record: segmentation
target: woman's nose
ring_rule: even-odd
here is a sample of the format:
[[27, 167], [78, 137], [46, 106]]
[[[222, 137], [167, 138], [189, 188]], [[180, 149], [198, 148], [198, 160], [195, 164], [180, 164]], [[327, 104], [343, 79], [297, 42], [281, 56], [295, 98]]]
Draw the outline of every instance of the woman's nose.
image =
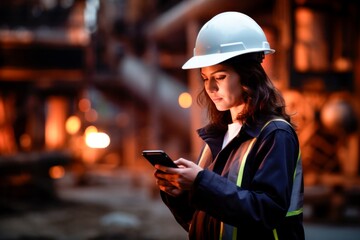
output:
[[218, 90], [218, 87], [215, 80], [211, 78], [206, 82], [205, 88], [208, 90], [206, 91], [213, 92]]

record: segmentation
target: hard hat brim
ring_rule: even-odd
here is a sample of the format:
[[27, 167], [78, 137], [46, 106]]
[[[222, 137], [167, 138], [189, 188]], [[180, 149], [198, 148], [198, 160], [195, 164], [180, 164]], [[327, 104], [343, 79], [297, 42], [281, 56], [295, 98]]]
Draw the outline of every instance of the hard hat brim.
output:
[[237, 56], [252, 52], [259, 52], [263, 52], [266, 54], [271, 54], [275, 52], [275, 50], [271, 49], [260, 49], [256, 51], [256, 49], [249, 49], [249, 51], [240, 51], [224, 53], [217, 53], [205, 55], [198, 56], [194, 56], [187, 61], [182, 67], [182, 69], [193, 69], [211, 66], [218, 64], [231, 58]]

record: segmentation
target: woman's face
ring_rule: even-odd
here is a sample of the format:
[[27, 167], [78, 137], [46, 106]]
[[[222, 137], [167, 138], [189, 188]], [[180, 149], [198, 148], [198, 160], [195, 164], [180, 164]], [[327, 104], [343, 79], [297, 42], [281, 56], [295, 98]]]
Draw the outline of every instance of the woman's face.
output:
[[239, 74], [235, 72], [233, 68], [226, 65], [219, 64], [207, 67], [201, 68], [201, 75], [204, 81], [204, 85], [206, 92], [213, 102], [219, 111], [223, 111], [230, 110], [232, 114], [239, 111], [238, 109], [243, 107], [242, 93]]

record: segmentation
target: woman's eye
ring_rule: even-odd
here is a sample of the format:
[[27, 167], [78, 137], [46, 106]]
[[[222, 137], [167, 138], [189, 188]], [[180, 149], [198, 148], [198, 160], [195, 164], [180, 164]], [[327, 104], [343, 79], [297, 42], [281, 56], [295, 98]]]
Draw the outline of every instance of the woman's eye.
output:
[[221, 80], [225, 79], [226, 76], [224, 75], [220, 76], [215, 77], [215, 80]]

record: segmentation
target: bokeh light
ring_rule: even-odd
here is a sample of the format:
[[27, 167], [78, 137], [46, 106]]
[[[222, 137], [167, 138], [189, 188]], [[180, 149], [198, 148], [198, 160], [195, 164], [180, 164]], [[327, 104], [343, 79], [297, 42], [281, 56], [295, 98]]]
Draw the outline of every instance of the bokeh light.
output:
[[78, 106], [80, 111], [84, 112], [88, 112], [91, 108], [91, 103], [89, 99], [85, 98], [84, 98], [80, 100]]
[[79, 130], [81, 126], [81, 122], [79, 118], [80, 117], [75, 116], [71, 116], [67, 119], [66, 124], [66, 131], [70, 134], [72, 135], [77, 133]]
[[91, 148], [105, 148], [109, 146], [110, 142], [110, 138], [106, 133], [102, 132], [92, 132], [88, 134], [86, 134], [85, 139], [86, 145]]
[[180, 94], [178, 99], [179, 105], [183, 108], [187, 108], [191, 107], [192, 103], [192, 98], [190, 94], [186, 92], [184, 92]]
[[57, 166], [52, 166], [49, 170], [49, 174], [52, 179], [58, 179], [62, 178], [65, 174], [65, 170], [63, 166], [55, 165]]

